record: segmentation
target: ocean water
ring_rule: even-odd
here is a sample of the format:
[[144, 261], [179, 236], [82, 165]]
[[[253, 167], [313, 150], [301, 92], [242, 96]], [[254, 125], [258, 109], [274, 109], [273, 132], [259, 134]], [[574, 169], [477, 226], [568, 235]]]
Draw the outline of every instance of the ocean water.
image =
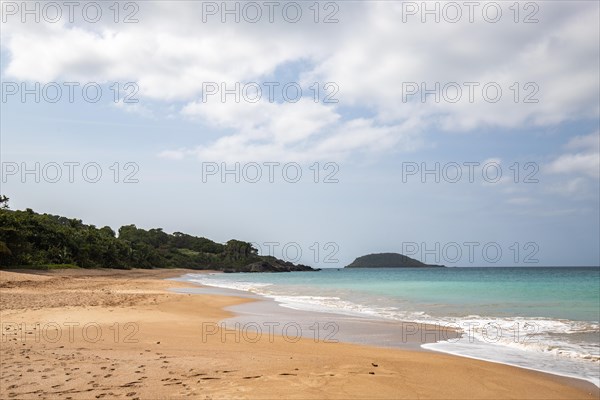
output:
[[[317, 272], [299, 272], [276, 274], [261, 273], [251, 274], [189, 274], [184, 279], [205, 285], [247, 291], [273, 299], [283, 307], [307, 311], [323, 312], [375, 319], [433, 324], [452, 327], [463, 332], [462, 338], [423, 345], [427, 349], [508, 364], [587, 380], [600, 387], [600, 268], [569, 267], [561, 268], [487, 268], [360, 269], [328, 269]], [[377, 337], [373, 337], [373, 344], [377, 344]]]

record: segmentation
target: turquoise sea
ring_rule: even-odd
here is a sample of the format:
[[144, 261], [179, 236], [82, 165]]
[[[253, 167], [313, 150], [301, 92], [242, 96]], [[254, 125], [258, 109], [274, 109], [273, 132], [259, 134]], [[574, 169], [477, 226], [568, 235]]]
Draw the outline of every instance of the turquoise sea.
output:
[[[274, 299], [282, 306], [299, 310], [351, 315], [358, 317], [444, 325], [460, 329], [463, 333], [463, 339], [422, 345], [428, 349], [498, 362], [585, 379], [600, 386], [600, 267], [527, 268], [523, 267], [501, 268], [481, 268], [357, 269], [326, 269], [318, 272], [268, 273], [242, 274], [186, 275], [186, 280], [206, 285], [247, 291]], [[375, 336], [371, 343], [378, 344]]]

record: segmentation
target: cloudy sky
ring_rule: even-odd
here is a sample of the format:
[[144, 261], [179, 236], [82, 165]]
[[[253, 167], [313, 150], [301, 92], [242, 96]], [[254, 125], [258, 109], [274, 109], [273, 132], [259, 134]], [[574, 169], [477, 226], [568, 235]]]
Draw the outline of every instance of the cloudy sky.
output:
[[401, 252], [427, 262], [461, 266], [598, 265], [600, 261], [599, 3], [594, 1], [476, 2], [469, 7], [462, 2], [349, 1], [345, 2], [205, 2], [179, 1], [80, 2], [70, 8], [63, 3], [27, 3], [2, 1], [1, 192], [11, 198], [11, 207], [76, 217], [94, 225], [156, 227], [203, 236], [222, 242], [234, 238], [255, 242], [263, 253], [322, 267], [342, 267], [361, 255], [382, 251]]

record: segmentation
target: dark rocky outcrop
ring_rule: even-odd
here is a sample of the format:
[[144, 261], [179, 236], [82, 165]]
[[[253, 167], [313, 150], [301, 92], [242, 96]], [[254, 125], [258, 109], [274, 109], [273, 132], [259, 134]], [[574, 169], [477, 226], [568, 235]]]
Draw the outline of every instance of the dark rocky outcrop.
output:
[[228, 273], [237, 272], [283, 272], [306, 271], [317, 271], [321, 269], [314, 269], [308, 266], [300, 264], [295, 264], [272, 257], [262, 257], [263, 259], [259, 261], [253, 262], [244, 266], [233, 269], [232, 268], [224, 269], [224, 272]]

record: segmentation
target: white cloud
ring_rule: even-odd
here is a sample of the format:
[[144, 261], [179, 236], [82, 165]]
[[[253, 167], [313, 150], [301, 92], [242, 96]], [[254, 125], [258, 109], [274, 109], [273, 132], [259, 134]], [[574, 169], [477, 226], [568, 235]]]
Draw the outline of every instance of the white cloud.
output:
[[593, 152], [595, 150], [600, 150], [600, 130], [589, 135], [577, 136], [573, 138], [567, 143], [566, 147], [569, 149], [583, 149], [587, 151]]
[[[540, 2], [540, 22], [535, 24], [515, 24], [510, 13], [495, 25], [479, 20], [475, 23], [420, 23], [418, 17], [402, 22], [402, 2], [340, 2], [339, 24], [315, 24], [309, 17], [295, 25], [278, 18], [276, 23], [218, 23], [218, 16], [202, 24], [201, 2], [140, 2], [139, 24], [115, 24], [105, 20], [96, 24], [19, 24], [15, 18], [2, 27], [2, 45], [8, 61], [2, 78], [45, 82], [54, 80], [112, 82], [138, 82], [139, 98], [163, 101], [167, 109], [175, 102], [186, 102], [181, 115], [198, 118], [220, 130], [221, 138], [193, 150], [200, 157], [256, 157], [277, 155], [287, 159], [312, 156], [330, 158], [346, 157], [352, 153], [415, 149], [419, 144], [418, 135], [430, 128], [469, 131], [490, 127], [520, 128], [531, 125], [550, 125], [581, 118], [597, 118], [600, 113], [598, 102], [598, 2]], [[298, 76], [306, 88], [313, 82], [336, 82], [340, 88], [337, 107], [303, 101], [295, 104], [258, 103], [254, 104], [207, 104], [199, 102], [203, 82], [260, 82], [274, 75]], [[464, 92], [459, 102], [421, 102], [416, 95], [403, 102], [403, 82], [425, 83], [428, 88], [455, 81]], [[597, 178], [597, 159], [592, 151], [564, 154], [550, 168], [556, 172], [581, 172]], [[496, 103], [485, 102], [480, 89], [487, 82], [497, 82], [503, 90], [501, 100]], [[521, 103], [536, 86], [524, 87], [529, 81], [538, 86], [537, 103]], [[474, 102], [470, 102], [465, 82], [478, 82]], [[514, 103], [513, 82], [518, 82], [520, 102]]]
[[181, 111], [184, 115], [194, 118], [201, 118], [219, 129], [233, 130], [236, 133], [224, 136], [207, 145], [200, 146], [187, 152], [203, 160], [248, 161], [272, 161], [274, 157], [283, 161], [342, 160], [354, 152], [379, 152], [396, 147], [405, 151], [413, 150], [421, 145], [412, 124], [382, 125], [370, 119], [357, 118], [344, 121], [333, 106], [326, 106], [307, 99], [303, 99], [296, 103], [270, 103], [263, 101], [256, 103], [223, 103], [216, 101], [190, 103]]
[[219, 128], [231, 128], [249, 138], [260, 139], [270, 138], [277, 143], [283, 144], [297, 142], [308, 139], [312, 135], [316, 134], [325, 127], [332, 124], [341, 117], [335, 112], [333, 107], [328, 107], [303, 98], [296, 103], [276, 103], [263, 100], [256, 103], [240, 102], [221, 102], [217, 99], [204, 102], [193, 102], [186, 105], [182, 111], [185, 116], [200, 118]]
[[598, 153], [585, 153], [587, 154], [578, 153], [576, 154], [566, 154], [561, 156], [550, 164], [550, 171], [557, 173], [582, 173], [597, 178], [600, 173], [600, 161]]
[[547, 170], [552, 173], [563, 174], [575, 174], [586, 175], [597, 180], [600, 176], [600, 132], [596, 132], [589, 135], [583, 136], [578, 136], [570, 140], [565, 148], [578, 151], [574, 153], [566, 153], [558, 157], [547, 166]]
[[[401, 24], [397, 13], [391, 11], [389, 3], [376, 3], [364, 12], [369, 30], [360, 31], [353, 40], [346, 41], [314, 69], [314, 75], [306, 79], [336, 80], [345, 93], [344, 101], [353, 104], [368, 104], [377, 111], [382, 118], [396, 120], [417, 114], [447, 130], [470, 130], [488, 126], [515, 127], [530, 123], [541, 125], [552, 124], [578, 117], [593, 117], [598, 115], [598, 59], [590, 56], [597, 53], [597, 5], [571, 8], [546, 2], [543, 6], [545, 19], [562, 12], [561, 20], [531, 25], [508, 22], [495, 24]], [[412, 82], [432, 90], [438, 81], [442, 88], [446, 83], [455, 82], [461, 87], [463, 94], [457, 103], [444, 102], [444, 95], [437, 104], [431, 95], [424, 104], [419, 94], [403, 99], [402, 88]], [[487, 102], [482, 96], [483, 84], [497, 82], [502, 90], [501, 100], [496, 103]], [[537, 103], [523, 103], [524, 96], [536, 90], [536, 86], [524, 86], [531, 81], [540, 89], [535, 96]], [[476, 82], [475, 95], [471, 104], [465, 82]], [[519, 103], [514, 102], [513, 82], [519, 82]]]

